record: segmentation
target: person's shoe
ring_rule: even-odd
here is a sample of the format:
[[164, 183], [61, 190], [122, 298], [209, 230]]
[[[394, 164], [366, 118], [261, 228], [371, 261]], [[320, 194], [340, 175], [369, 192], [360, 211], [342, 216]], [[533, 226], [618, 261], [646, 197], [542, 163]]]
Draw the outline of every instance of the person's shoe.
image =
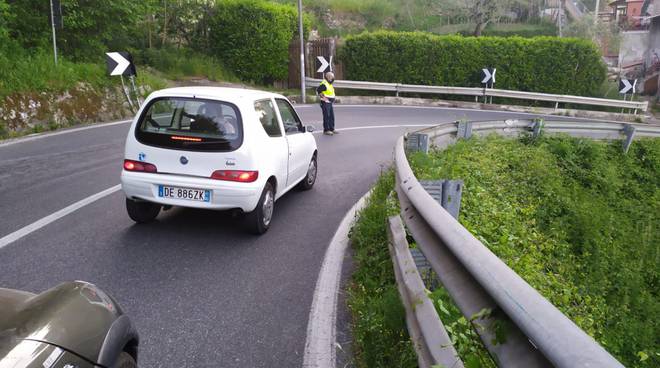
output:
[[330, 131], [334, 134], [339, 134], [339, 131], [334, 130]]
[[324, 133], [322, 134], [327, 135], [333, 135], [335, 134], [331, 131], [324, 131]]

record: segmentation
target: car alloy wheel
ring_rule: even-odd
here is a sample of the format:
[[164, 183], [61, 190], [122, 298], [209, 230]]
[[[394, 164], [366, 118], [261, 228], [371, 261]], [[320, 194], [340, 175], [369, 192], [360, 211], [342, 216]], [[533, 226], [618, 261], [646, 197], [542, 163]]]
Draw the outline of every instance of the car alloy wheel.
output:
[[274, 198], [271, 190], [267, 190], [265, 194], [264, 201], [262, 206], [263, 220], [263, 224], [268, 227], [271, 222], [274, 208]]
[[307, 177], [307, 185], [311, 187], [314, 183], [316, 178], [317, 172], [317, 168], [316, 161], [314, 158], [310, 163], [308, 168]]

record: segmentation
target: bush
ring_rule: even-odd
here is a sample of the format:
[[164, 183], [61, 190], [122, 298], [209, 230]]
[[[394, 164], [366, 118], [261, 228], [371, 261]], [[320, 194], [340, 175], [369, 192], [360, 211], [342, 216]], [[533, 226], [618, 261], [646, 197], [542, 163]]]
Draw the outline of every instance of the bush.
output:
[[276, 80], [286, 79], [288, 75], [288, 67], [289, 57], [288, 48], [290, 42], [297, 33], [297, 10], [294, 6], [266, 2], [261, 0], [227, 0], [217, 2], [214, 13], [209, 21], [210, 30], [208, 47], [210, 52], [229, 67], [237, 76], [244, 80], [268, 84]]
[[357, 80], [430, 85], [480, 87], [481, 69], [490, 66], [497, 67], [497, 88], [503, 89], [577, 95], [596, 95], [606, 77], [606, 68], [595, 45], [589, 41], [569, 38], [541, 37], [531, 38], [511, 37], [507, 38], [483, 37], [441, 36], [418, 32], [399, 32], [382, 31], [347, 37], [339, 52], [347, 74], [347, 79]]
[[[61, 2], [62, 10], [64, 17], [64, 27], [57, 30], [58, 47], [61, 56], [77, 61], [102, 62], [105, 57], [104, 53], [108, 51], [120, 51], [138, 41], [138, 35], [143, 27], [142, 20], [145, 16], [148, 5], [146, 1], [119, 0], [91, 1], [87, 0], [69, 0]], [[22, 45], [24, 49], [45, 48], [51, 48], [50, 1], [36, 0], [9, 1], [7, 12], [9, 16], [8, 26], [11, 37]], [[0, 3], [0, 17], [2, 12]]]

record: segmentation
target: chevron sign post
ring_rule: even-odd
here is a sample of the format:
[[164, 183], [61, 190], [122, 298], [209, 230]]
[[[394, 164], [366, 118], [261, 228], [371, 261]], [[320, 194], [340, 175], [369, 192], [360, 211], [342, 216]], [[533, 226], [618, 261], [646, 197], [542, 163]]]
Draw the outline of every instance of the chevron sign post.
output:
[[[623, 95], [624, 102], [625, 100], [626, 102], [628, 94], [630, 97], [630, 101], [634, 100], [634, 95], [636, 91], [636, 89], [637, 79], [632, 80], [628, 79], [620, 79], [619, 84], [619, 93]], [[625, 109], [622, 109], [621, 112], [623, 113]]]
[[332, 64], [332, 56], [329, 57], [329, 61], [323, 56], [317, 56], [317, 73], [324, 73], [329, 71], [333, 71]]
[[[138, 90], [135, 83], [135, 79], [137, 74], [135, 64], [134, 66], [132, 55], [127, 52], [107, 52], [106, 57], [107, 69], [110, 76], [120, 76], [124, 93], [129, 105], [134, 112], [137, 112], [137, 108], [141, 104]], [[133, 90], [129, 91], [124, 82], [124, 76], [128, 76]], [[134, 96], [135, 104], [131, 97], [131, 91]]]
[[131, 54], [127, 52], [107, 52], [106, 55], [106, 60], [108, 73], [112, 76], [133, 76], [137, 75], [135, 66], [133, 63], [133, 59]]
[[621, 79], [619, 83], [619, 93], [624, 95], [629, 94], [634, 94], [636, 91], [636, 86], [637, 80]]
[[481, 83], [484, 84], [490, 85], [491, 89], [495, 81], [496, 68], [483, 68], [482, 71], [482, 78], [483, 76]]
[[[486, 89], [489, 88], [493, 88], [496, 78], [495, 79], [496, 72], [496, 68], [483, 68], [482, 71], [482, 78], [481, 82], [484, 86], [484, 104], [488, 101], [486, 95], [485, 97]], [[492, 103], [492, 98], [491, 96], [490, 103]]]

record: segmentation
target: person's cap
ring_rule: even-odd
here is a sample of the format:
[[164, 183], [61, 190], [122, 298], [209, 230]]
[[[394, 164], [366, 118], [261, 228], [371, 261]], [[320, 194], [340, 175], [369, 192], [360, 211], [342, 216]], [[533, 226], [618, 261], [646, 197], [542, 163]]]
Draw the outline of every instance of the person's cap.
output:
[[333, 80], [334, 78], [335, 77], [333, 72], [327, 72], [325, 75], [326, 80]]

